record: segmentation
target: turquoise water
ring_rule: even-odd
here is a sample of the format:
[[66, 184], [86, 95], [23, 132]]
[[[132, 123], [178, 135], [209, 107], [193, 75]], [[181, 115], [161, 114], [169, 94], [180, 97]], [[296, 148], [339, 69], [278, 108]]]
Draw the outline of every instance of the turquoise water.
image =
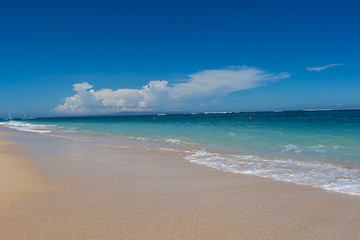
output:
[[[23, 131], [28, 131], [51, 135], [74, 136], [78, 135], [90, 137], [94, 139], [98, 137], [112, 139], [135, 139], [138, 143], [152, 145], [178, 151], [185, 151], [187, 160], [230, 172], [248, 173], [271, 178], [319, 187], [335, 191], [356, 194], [360, 194], [360, 176], [358, 172], [360, 168], [360, 111], [356, 110], [342, 111], [298, 111], [276, 112], [184, 114], [90, 117], [56, 118], [43, 118], [21, 121], [3, 122], [1, 125]], [[124, 142], [108, 141], [114, 144], [122, 144]]]

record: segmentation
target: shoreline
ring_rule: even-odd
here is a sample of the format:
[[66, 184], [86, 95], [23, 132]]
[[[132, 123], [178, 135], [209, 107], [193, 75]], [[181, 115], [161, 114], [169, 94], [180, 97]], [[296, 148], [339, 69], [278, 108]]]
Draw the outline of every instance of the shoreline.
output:
[[[13, 132], [12, 140], [28, 146], [32, 149], [22, 161], [31, 161], [30, 165], [26, 164], [12, 172], [12, 178], [21, 175], [33, 177], [37, 181], [18, 182], [19, 203], [8, 202], [13, 225], [6, 224], [0, 227], [0, 235], [12, 239], [30, 238], [35, 239], [157, 239], [339, 239], [356, 239], [360, 232], [358, 228], [360, 211], [360, 197], [326, 191], [312, 187], [241, 174], [227, 173], [188, 162], [176, 153], [149, 151], [130, 149], [114, 149], [63, 139], [58, 139], [29, 133]], [[22, 148], [17, 144], [7, 146], [0, 128], [0, 153], [3, 159], [11, 159], [7, 151], [17, 152]], [[23, 197], [32, 186], [39, 186], [39, 190], [31, 192], [31, 198]], [[55, 188], [45, 187], [46, 182], [54, 183]], [[25, 170], [33, 174], [22, 174]], [[1, 189], [3, 196], [8, 195]], [[43, 175], [50, 180], [43, 179]]]
[[[72, 139], [78, 141], [90, 142], [100, 145], [126, 149], [130, 148], [155, 149], [166, 151], [176, 151], [183, 152], [187, 161], [229, 172], [244, 174], [252, 174], [256, 176], [303, 185], [311, 186], [336, 192], [360, 196], [360, 171], [359, 160], [354, 158], [360, 154], [357, 149], [356, 140], [360, 134], [352, 133], [353, 138], [349, 137], [351, 144], [344, 144], [343, 140], [347, 134], [342, 135], [338, 132], [340, 140], [334, 142], [338, 134], [332, 133], [332, 144], [322, 143], [315, 133], [307, 136], [307, 141], [293, 131], [290, 136], [301, 139], [302, 143], [294, 142], [291, 138], [284, 142], [274, 144], [271, 148], [276, 152], [268, 151], [263, 152], [267, 147], [263, 146], [265, 142], [259, 142], [259, 151], [246, 150], [246, 144], [257, 145], [256, 139], [262, 134], [261, 126], [257, 131], [257, 137], [245, 144], [244, 150], [241, 141], [237, 143], [237, 151], [228, 144], [222, 144], [222, 141], [227, 141], [234, 137], [237, 138], [236, 129], [222, 131], [219, 144], [209, 144], [202, 141], [196, 142], [194, 136], [187, 139], [186, 134], [178, 133], [178, 137], [173, 134], [162, 134], [162, 129], [166, 130], [176, 119], [165, 119], [168, 124], [159, 124], [151, 121], [150, 133], [143, 127], [150, 123], [143, 119], [136, 119], [146, 124], [140, 128], [138, 133], [125, 134], [122, 129], [129, 124], [125, 122], [120, 129], [117, 124], [124, 120], [113, 117], [108, 117], [106, 121], [102, 118], [97, 123], [87, 122], [78, 117], [78, 122], [72, 122], [68, 125], [61, 122], [30, 122], [12, 121], [0, 124], [7, 128], [56, 137]], [[196, 124], [186, 128], [183, 130], [200, 127]], [[105, 123], [104, 130], [101, 130], [101, 122]], [[252, 125], [246, 121], [244, 124], [250, 124], [248, 128], [252, 129]], [[248, 133], [238, 139], [246, 138]], [[270, 137], [267, 132], [265, 138]], [[117, 131], [122, 132], [118, 136]], [[111, 121], [108, 126], [107, 120]], [[329, 125], [326, 129], [331, 130]], [[130, 125], [130, 129], [135, 126]], [[277, 135], [276, 131], [272, 133]]]

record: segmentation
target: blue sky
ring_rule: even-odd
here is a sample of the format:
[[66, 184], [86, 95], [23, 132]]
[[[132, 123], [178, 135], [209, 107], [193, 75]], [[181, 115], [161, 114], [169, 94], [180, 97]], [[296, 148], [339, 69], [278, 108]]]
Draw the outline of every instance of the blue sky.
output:
[[[360, 41], [360, 3], [356, 1], [139, 1], [3, 1], [0, 6], [0, 117], [6, 116], [6, 108], [15, 116], [25, 111], [28, 115], [43, 116], [78, 114], [101, 114], [125, 111], [230, 111], [356, 108], [360, 108], [360, 75], [359, 71]], [[306, 68], [320, 68], [331, 64], [342, 64], [312, 71]], [[75, 84], [80, 89], [80, 93], [73, 90]]]

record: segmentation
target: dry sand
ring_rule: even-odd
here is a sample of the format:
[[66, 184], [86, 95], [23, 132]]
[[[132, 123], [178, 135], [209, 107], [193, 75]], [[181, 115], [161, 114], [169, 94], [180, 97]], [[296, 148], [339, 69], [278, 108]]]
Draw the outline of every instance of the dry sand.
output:
[[360, 239], [360, 197], [330, 192], [310, 187], [280, 182], [252, 176], [226, 173], [186, 162], [178, 153], [109, 148], [68, 140], [57, 139], [39, 135], [13, 132], [15, 139], [28, 139], [32, 148], [27, 150], [23, 146], [0, 139], [0, 190], [1, 198], [0, 239]]
[[20, 148], [19, 144], [15, 144], [12, 142], [4, 140], [4, 133], [0, 132], [0, 239], [12, 239], [10, 238], [4, 238], [7, 227], [6, 224], [6, 220], [12, 217], [18, 210], [18, 205], [33, 196], [35, 196], [39, 193], [51, 189], [46, 185], [46, 181], [36, 174], [36, 172], [28, 166], [28, 160], [17, 155], [14, 153]]

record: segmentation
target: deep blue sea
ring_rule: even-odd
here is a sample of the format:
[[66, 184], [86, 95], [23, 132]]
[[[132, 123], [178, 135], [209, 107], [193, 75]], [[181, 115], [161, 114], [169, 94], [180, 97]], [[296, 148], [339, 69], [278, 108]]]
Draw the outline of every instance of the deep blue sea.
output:
[[33, 132], [58, 137], [66, 137], [78, 140], [112, 146], [132, 145], [146, 147], [156, 148], [162, 151], [177, 151], [185, 153], [184, 159], [196, 163], [229, 172], [250, 174], [273, 179], [307, 185], [360, 196], [360, 110], [347, 110], [333, 111], [294, 111], [272, 112], [218, 113], [169, 114], [81, 117], [53, 118], [44, 118], [4, 121], [0, 122], [2, 126], [22, 131]]

